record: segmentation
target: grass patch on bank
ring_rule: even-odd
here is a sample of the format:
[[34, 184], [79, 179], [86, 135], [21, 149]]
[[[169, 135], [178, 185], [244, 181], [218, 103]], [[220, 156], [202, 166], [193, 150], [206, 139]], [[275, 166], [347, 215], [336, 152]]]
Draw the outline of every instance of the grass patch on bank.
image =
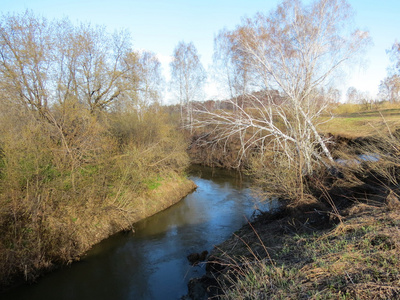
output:
[[145, 181], [145, 183], [146, 187], [150, 190], [154, 190], [160, 187], [161, 186], [164, 179], [160, 176], [156, 176], [151, 178], [150, 178]]

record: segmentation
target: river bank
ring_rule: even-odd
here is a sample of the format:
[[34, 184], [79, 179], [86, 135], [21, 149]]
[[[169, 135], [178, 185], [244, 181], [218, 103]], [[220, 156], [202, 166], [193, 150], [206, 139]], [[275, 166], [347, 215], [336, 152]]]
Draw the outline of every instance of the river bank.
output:
[[187, 285], [190, 278], [202, 276], [206, 271], [203, 264], [193, 265], [186, 259], [189, 254], [209, 250], [226, 239], [250, 219], [256, 205], [264, 210], [273, 208], [254, 199], [249, 188], [250, 181], [240, 173], [221, 169], [192, 166], [187, 172], [188, 176], [197, 186], [196, 190], [174, 205], [152, 216], [132, 225], [133, 230], [128, 230], [114, 235], [97, 244], [76, 262], [61, 268], [37, 280], [34, 284], [21, 286], [1, 295], [1, 299], [28, 299], [32, 300], [53, 299], [67, 300], [102, 299], [124, 300], [129, 299], [152, 299], [175, 300], [187, 293]]
[[[114, 234], [121, 231], [128, 230], [133, 230], [132, 225], [139, 221], [166, 209], [179, 201], [196, 188], [195, 184], [187, 178], [177, 174], [170, 173], [168, 177], [161, 178], [154, 187], [141, 194], [131, 194], [129, 199], [122, 205], [119, 201], [109, 202], [105, 205], [95, 201], [87, 201], [84, 206], [78, 205], [65, 206], [58, 216], [53, 216], [48, 221], [50, 226], [54, 232], [58, 227], [60, 234], [58, 252], [42, 258], [31, 259], [33, 265], [27, 265], [25, 270], [16, 269], [13, 273], [10, 272], [4, 276], [0, 286], [3, 291], [9, 288], [28, 282], [33, 282], [40, 276], [55, 269], [62, 265], [69, 264], [76, 261], [94, 245]], [[1, 260], [2, 265], [8, 264], [6, 260]]]
[[262, 214], [253, 222], [246, 225], [236, 232], [227, 240], [213, 249], [207, 261], [207, 274], [200, 278], [192, 279], [189, 284], [189, 293], [184, 299], [202, 300], [218, 296], [223, 299], [397, 299], [400, 295], [400, 230], [400, 202], [397, 196], [399, 191], [376, 185], [363, 186], [365, 197], [361, 198], [359, 193], [362, 189], [346, 189], [347, 194], [335, 198], [337, 214], [328, 206], [316, 201], [309, 201], [295, 207], [288, 206], [273, 214], [268, 213]]
[[114, 234], [121, 231], [130, 230], [134, 230], [132, 227], [133, 224], [164, 210], [175, 204], [187, 195], [196, 189], [194, 182], [187, 178], [176, 175], [162, 180], [156, 188], [150, 190], [143, 194], [133, 198], [129, 206], [122, 209], [115, 207], [109, 207], [105, 208], [92, 219], [90, 223], [77, 219], [75, 223], [81, 232], [82, 238], [81, 242], [83, 251], [78, 255], [77, 259], [94, 245]]

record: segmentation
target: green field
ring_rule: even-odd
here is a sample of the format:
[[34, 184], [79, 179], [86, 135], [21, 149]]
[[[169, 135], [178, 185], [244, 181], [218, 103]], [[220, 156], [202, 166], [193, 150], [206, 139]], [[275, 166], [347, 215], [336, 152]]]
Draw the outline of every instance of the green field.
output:
[[388, 134], [389, 131], [393, 133], [396, 129], [400, 127], [400, 105], [396, 107], [392, 107], [378, 106], [371, 110], [362, 110], [362, 107], [357, 106], [353, 107], [353, 111], [348, 111], [346, 110], [342, 111], [340, 106], [333, 110], [331, 116], [324, 116], [326, 122], [319, 127], [321, 133], [329, 133], [334, 135], [338, 135], [351, 138], [371, 136], [375, 135]]

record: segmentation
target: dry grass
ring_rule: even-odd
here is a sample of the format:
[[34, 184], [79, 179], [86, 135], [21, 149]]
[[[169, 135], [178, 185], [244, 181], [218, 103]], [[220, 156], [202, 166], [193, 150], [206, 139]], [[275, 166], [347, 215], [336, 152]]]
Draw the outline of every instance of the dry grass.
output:
[[360, 114], [360, 116], [350, 117], [337, 117], [331, 120], [324, 124], [320, 128], [320, 133], [328, 133], [341, 136], [350, 138], [365, 137], [376, 135], [378, 133], [388, 133], [388, 127], [392, 130], [394, 130], [400, 126], [400, 111], [398, 115], [392, 115], [383, 117], [379, 115], [373, 116], [367, 116]]
[[[398, 132], [389, 131], [393, 134], [377, 136], [356, 149], [358, 153], [376, 154], [380, 161], [359, 161], [353, 164], [337, 165], [341, 175], [334, 179], [322, 180], [325, 187], [325, 193], [313, 194], [317, 199], [324, 199], [325, 204], [311, 201], [297, 206], [286, 206], [285, 210], [277, 215], [261, 215], [252, 226], [245, 226], [229, 240], [220, 245], [212, 254], [216, 261], [212, 266], [222, 261], [226, 264], [222, 267], [215, 267], [222, 299], [400, 299], [400, 202], [399, 198], [400, 142]], [[350, 162], [358, 157], [351, 155], [355, 150], [348, 150], [347, 158]], [[335, 218], [339, 213], [341, 218]]]
[[[399, 211], [389, 210], [385, 207], [374, 207], [361, 204], [351, 209], [358, 212], [353, 215], [351, 211], [347, 212], [346, 220], [332, 229], [314, 233], [286, 234], [281, 238], [277, 248], [265, 248], [263, 258], [253, 250], [251, 255], [231, 257], [229, 267], [223, 271], [219, 282], [223, 291], [222, 299], [398, 299], [400, 295], [400, 232], [398, 228], [400, 224], [400, 216]], [[272, 233], [259, 234], [268, 243]], [[249, 249], [251, 242], [245, 241], [243, 248]]]
[[79, 107], [71, 107], [67, 114], [62, 116], [63, 134], [57, 128], [30, 112], [21, 110], [0, 111], [0, 168], [0, 287], [12, 284], [15, 280], [32, 281], [43, 272], [59, 264], [68, 263], [76, 259], [94, 244], [114, 233], [129, 228], [135, 222], [167, 207], [179, 200], [194, 187], [190, 181], [183, 179], [183, 169], [189, 164], [183, 138], [162, 112], [151, 111], [139, 121], [135, 113], [93, 115]]
[[375, 135], [378, 133], [388, 133], [388, 128], [393, 131], [400, 126], [400, 104], [381, 103], [383, 104], [375, 105], [372, 110], [366, 110], [362, 105], [348, 104], [342, 104], [332, 109], [332, 113], [335, 118], [330, 119], [326, 118], [327, 122], [322, 124], [319, 128], [321, 133], [328, 133], [345, 137], [352, 138], [363, 137]]

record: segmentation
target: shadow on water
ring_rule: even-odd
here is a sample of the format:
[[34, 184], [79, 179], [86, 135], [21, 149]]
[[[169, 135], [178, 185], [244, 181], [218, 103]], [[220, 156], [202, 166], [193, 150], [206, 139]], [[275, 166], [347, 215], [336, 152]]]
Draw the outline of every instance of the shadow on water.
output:
[[[44, 277], [36, 284], [20, 287], [0, 296], [4, 299], [178, 299], [187, 292], [187, 284], [190, 278], [202, 276], [205, 272], [204, 265], [191, 267], [186, 257], [190, 253], [206, 250], [210, 251], [214, 245], [220, 243], [243, 225], [253, 212], [256, 200], [251, 197], [248, 181], [236, 172], [199, 167], [193, 167], [190, 171], [191, 179], [198, 185], [198, 189], [175, 205], [134, 225], [135, 232], [121, 233], [115, 235], [97, 245], [80, 261]], [[264, 210], [268, 209], [265, 203]]]

